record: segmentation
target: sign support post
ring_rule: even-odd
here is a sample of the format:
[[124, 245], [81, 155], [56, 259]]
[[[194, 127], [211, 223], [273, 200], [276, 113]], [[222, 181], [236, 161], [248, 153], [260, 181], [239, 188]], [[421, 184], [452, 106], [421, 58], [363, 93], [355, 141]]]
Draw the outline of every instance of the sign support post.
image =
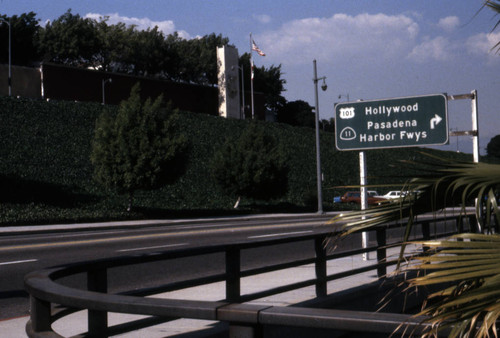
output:
[[[364, 150], [359, 153], [360, 177], [360, 184], [361, 210], [366, 210], [368, 207], [367, 194], [366, 183], [367, 185], [366, 176], [367, 167], [366, 164], [366, 160]], [[368, 247], [368, 232], [362, 232], [362, 248], [364, 249]], [[363, 260], [369, 260], [369, 252], [365, 252], [363, 255]], [[365, 218], [363, 215], [363, 219]]]
[[[366, 210], [368, 206], [366, 174], [367, 170], [366, 159], [364, 149], [372, 149], [402, 147], [418, 146], [430, 144], [443, 144], [448, 143], [447, 96], [442, 94], [426, 96], [408, 97], [385, 100], [363, 101], [341, 103], [335, 104], [335, 130], [336, 146], [338, 150], [359, 150], [361, 210]], [[362, 232], [362, 246], [365, 250], [368, 246], [368, 232]], [[362, 260], [369, 260], [369, 252], [364, 252]]]
[[471, 102], [472, 114], [472, 130], [475, 131], [475, 135], [473, 137], [473, 161], [476, 163], [480, 162], [479, 161], [479, 145], [478, 124], [478, 109], [477, 94], [477, 90], [474, 90], [471, 92], [472, 96]]

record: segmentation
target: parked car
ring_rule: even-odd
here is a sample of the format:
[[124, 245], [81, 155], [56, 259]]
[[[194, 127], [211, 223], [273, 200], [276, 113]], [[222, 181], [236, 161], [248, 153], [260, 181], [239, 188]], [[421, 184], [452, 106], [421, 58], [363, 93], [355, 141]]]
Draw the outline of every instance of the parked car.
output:
[[389, 191], [389, 192], [382, 196], [383, 197], [387, 199], [394, 199], [398, 198], [403, 197], [405, 196], [407, 192], [403, 191]]
[[[368, 197], [381, 197], [378, 193], [377, 191], [373, 190], [368, 190], [367, 193]], [[342, 203], [342, 196], [335, 196], [333, 200], [333, 203]]]
[[421, 192], [418, 190], [412, 190], [410, 191], [390, 191], [386, 194], [381, 197], [383, 197], [390, 200], [391, 199], [395, 199], [403, 197], [408, 196], [411, 194], [415, 196]]
[[[357, 204], [361, 204], [361, 196], [360, 191], [348, 191], [341, 197], [340, 198], [340, 202], [345, 203]], [[372, 193], [368, 192], [367, 195], [367, 203], [370, 205], [376, 204], [380, 204], [382, 202], [387, 200], [381, 196], [377, 196], [375, 191], [375, 196], [372, 191]]]

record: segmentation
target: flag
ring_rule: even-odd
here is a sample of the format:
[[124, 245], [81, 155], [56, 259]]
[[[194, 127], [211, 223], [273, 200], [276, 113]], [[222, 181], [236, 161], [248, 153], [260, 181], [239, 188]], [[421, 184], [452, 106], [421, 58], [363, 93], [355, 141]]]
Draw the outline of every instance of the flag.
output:
[[260, 56], [265, 56], [266, 54], [258, 47], [253, 39], [252, 40], [252, 50], [257, 52]]

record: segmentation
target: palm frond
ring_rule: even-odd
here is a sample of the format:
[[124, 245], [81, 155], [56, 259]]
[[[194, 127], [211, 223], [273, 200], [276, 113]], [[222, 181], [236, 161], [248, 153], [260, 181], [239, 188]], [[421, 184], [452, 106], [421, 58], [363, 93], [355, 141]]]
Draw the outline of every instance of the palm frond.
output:
[[418, 257], [417, 264], [408, 266], [407, 269], [434, 272], [408, 280], [410, 287], [446, 283], [454, 284], [430, 295], [428, 299], [430, 304], [421, 311], [417, 316], [431, 316], [430, 320], [434, 325], [431, 331], [436, 332], [446, 327], [453, 327], [451, 337], [467, 334], [472, 337], [488, 337], [492, 332], [496, 338], [496, 322], [500, 315], [500, 235], [472, 234], [459, 234], [445, 241], [428, 241], [423, 243], [427, 246], [431, 246], [435, 253], [427, 257]]
[[[498, 207], [498, 189], [500, 185], [500, 164], [452, 162], [439, 160], [427, 163], [419, 163], [405, 162], [409, 166], [421, 166], [421, 176], [408, 178], [405, 190], [415, 192], [393, 203], [388, 203], [366, 210], [343, 214], [331, 220], [331, 224], [342, 224], [339, 237], [332, 236], [331, 243], [349, 234], [369, 230], [389, 222], [405, 220], [406, 226], [404, 240], [406, 244], [416, 215], [435, 211], [448, 207], [459, 207], [464, 216], [466, 204], [476, 204], [475, 212], [478, 223], [478, 233], [457, 234], [448, 239], [431, 241], [415, 242], [428, 249], [428, 256], [414, 256], [400, 272], [406, 275], [408, 271], [417, 271], [417, 277], [408, 280], [408, 288], [432, 285], [440, 287], [439, 291], [435, 292], [428, 297], [421, 312], [416, 316], [430, 316], [428, 320], [432, 325], [430, 330], [423, 336], [431, 336], [444, 328], [450, 328], [450, 337], [497, 337], [496, 323], [500, 315], [500, 238], [498, 226], [500, 222], [500, 211]], [[405, 245], [402, 246], [399, 261], [403, 261]], [[491, 234], [495, 229], [497, 234]]]
[[[496, 12], [496, 15], [500, 14], [500, 1], [498, 0], [485, 0], [483, 7], [487, 7], [493, 11]], [[492, 46], [492, 50], [497, 49], [497, 52], [500, 52], [500, 42], [498, 42], [493, 48]], [[494, 27], [493, 26], [492, 33], [500, 24], [500, 20], [498, 20]]]

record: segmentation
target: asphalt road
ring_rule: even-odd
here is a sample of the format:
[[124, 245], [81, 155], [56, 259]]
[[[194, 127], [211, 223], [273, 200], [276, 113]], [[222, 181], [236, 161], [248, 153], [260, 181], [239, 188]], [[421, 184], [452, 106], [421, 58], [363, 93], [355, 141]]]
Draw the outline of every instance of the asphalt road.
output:
[[[323, 225], [332, 215], [314, 215], [289, 218], [255, 219], [236, 219], [232, 221], [196, 222], [182, 225], [142, 226], [134, 228], [124, 228], [64, 231], [10, 235], [0, 236], [0, 320], [27, 315], [29, 310], [29, 300], [23, 286], [23, 277], [29, 272], [47, 267], [82, 261], [152, 252], [158, 252], [178, 248], [185, 248], [246, 241], [254, 241], [258, 239], [329, 232], [331, 228]], [[110, 291], [115, 292], [157, 285], [162, 282], [181, 280], [187, 277], [199, 277], [206, 274], [220, 273], [224, 271], [224, 258], [222, 254], [214, 254], [202, 257], [179, 259], [166, 263], [153, 263], [115, 271], [109, 274]], [[288, 261], [310, 256], [314, 249], [312, 241], [303, 241], [298, 249], [296, 245], [281, 245], [276, 247], [256, 249], [242, 254], [242, 269], [248, 268], [264, 258], [272, 263]], [[68, 284], [79, 284], [77, 280], [66, 280]]]

